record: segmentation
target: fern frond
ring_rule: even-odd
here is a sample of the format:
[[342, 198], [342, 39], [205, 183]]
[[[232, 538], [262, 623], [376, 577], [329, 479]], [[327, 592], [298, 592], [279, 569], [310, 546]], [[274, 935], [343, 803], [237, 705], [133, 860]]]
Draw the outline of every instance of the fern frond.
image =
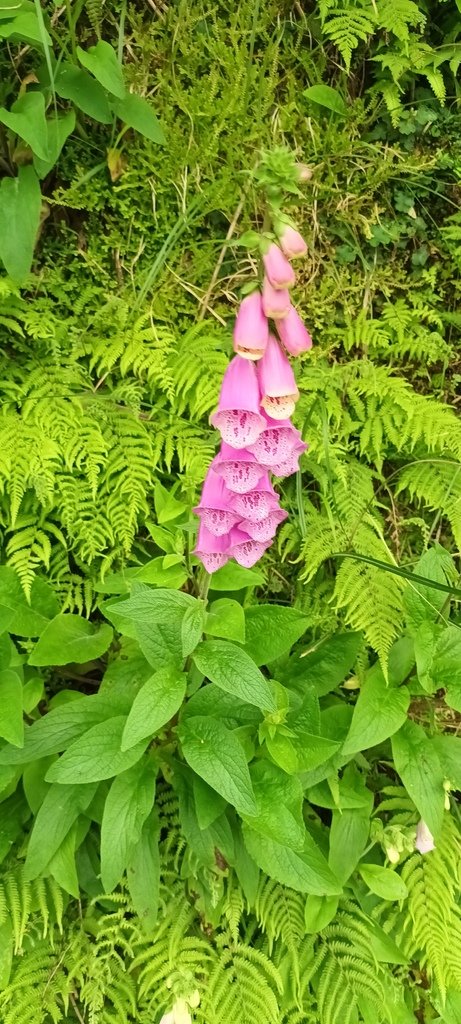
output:
[[231, 1020], [236, 1024], [253, 1024], [256, 1020], [262, 1024], [277, 1024], [279, 1018], [277, 994], [282, 991], [282, 983], [278, 972], [265, 954], [255, 948], [239, 943], [230, 947], [221, 949], [219, 959], [214, 969], [209, 976], [204, 1003], [205, 1018], [212, 1020], [216, 1024], [226, 1024]]

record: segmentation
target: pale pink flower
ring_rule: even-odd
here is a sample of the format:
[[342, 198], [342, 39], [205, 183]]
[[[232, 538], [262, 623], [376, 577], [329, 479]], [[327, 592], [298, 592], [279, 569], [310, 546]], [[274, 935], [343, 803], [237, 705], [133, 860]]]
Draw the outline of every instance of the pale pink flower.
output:
[[313, 174], [312, 170], [309, 166], [304, 163], [298, 163], [295, 165], [298, 172], [298, 178], [299, 182], [307, 182], [312, 178]]
[[261, 558], [265, 551], [270, 545], [270, 541], [266, 542], [258, 541], [252, 539], [244, 532], [235, 527], [231, 532], [230, 539], [230, 555], [241, 565], [250, 569]]
[[255, 291], [243, 298], [236, 318], [233, 335], [234, 349], [242, 358], [254, 361], [260, 359], [264, 352], [267, 344], [269, 332], [267, 319], [263, 311], [262, 298], [260, 291]]
[[223, 379], [217, 411], [210, 418], [212, 425], [219, 430], [224, 441], [232, 447], [238, 449], [251, 445], [257, 438], [266, 425], [260, 410], [260, 393], [256, 370], [253, 363], [236, 355], [228, 366]]
[[255, 488], [265, 470], [263, 466], [258, 463], [254, 454], [245, 448], [237, 450], [222, 442], [220, 451], [213, 461], [213, 469], [224, 481], [229, 491], [239, 493], [245, 493]]
[[287, 460], [296, 446], [300, 441], [300, 434], [293, 426], [289, 419], [281, 420], [276, 420], [266, 415], [266, 427], [257, 440], [250, 448], [258, 461], [263, 466], [269, 468], [273, 465]]
[[195, 553], [204, 566], [207, 572], [211, 574], [226, 564], [229, 559], [229, 534], [218, 537], [211, 533], [202, 522], [199, 527]]
[[295, 282], [295, 274], [291, 265], [279, 247], [276, 243], [271, 243], [265, 253], [263, 253], [263, 261], [266, 275], [270, 283], [276, 290], [291, 288]]
[[239, 524], [239, 530], [246, 532], [250, 538], [256, 541], [263, 542], [271, 541], [274, 537], [276, 532], [277, 526], [287, 518], [288, 514], [285, 510], [279, 508], [275, 508], [268, 513], [267, 517], [255, 523], [248, 519], [243, 519]]
[[232, 510], [231, 503], [232, 495], [228, 490], [223, 479], [210, 466], [204, 481], [200, 503], [193, 510], [196, 514], [200, 515], [201, 521], [206, 528], [213, 534], [218, 537], [228, 534], [229, 530], [238, 522], [238, 515]]
[[289, 293], [287, 289], [275, 289], [265, 275], [263, 284], [262, 301], [262, 306], [265, 316], [272, 319], [277, 320], [284, 318], [289, 312], [291, 305]]
[[421, 854], [425, 854], [435, 849], [435, 844], [433, 836], [425, 822], [421, 819], [418, 824], [417, 829], [415, 843], [415, 849], [418, 850]]
[[282, 420], [290, 417], [294, 410], [299, 394], [291, 365], [274, 336], [270, 335], [265, 353], [258, 365], [258, 374], [261, 396], [261, 405], [273, 419]]
[[287, 316], [277, 323], [277, 328], [279, 336], [286, 350], [293, 356], [297, 356], [302, 352], [306, 351], [312, 347], [312, 339], [295, 308], [291, 306]]
[[278, 507], [279, 503], [278, 496], [269, 480], [269, 475], [266, 473], [264, 477], [258, 483], [257, 488], [249, 492], [241, 494], [235, 494], [232, 503], [232, 507], [238, 514], [241, 519], [247, 519], [255, 523], [265, 519], [271, 511]]
[[307, 246], [305, 241], [299, 232], [293, 227], [287, 223], [283, 223], [276, 228], [280, 246], [284, 254], [289, 260], [297, 257], [304, 256], [307, 252]]

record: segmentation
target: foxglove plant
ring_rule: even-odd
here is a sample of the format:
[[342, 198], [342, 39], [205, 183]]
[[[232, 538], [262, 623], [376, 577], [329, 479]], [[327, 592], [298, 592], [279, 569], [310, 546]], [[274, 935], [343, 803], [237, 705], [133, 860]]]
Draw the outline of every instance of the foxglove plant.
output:
[[[271, 475], [281, 478], [295, 473], [299, 467], [299, 458], [307, 447], [291, 420], [299, 392], [287, 354], [296, 356], [312, 347], [311, 337], [291, 302], [289, 290], [296, 281], [290, 260], [307, 253], [306, 243], [294, 225], [277, 207], [272, 212], [273, 233], [265, 231], [258, 239], [261, 264], [261, 282], [245, 295], [238, 310], [233, 333], [234, 356], [223, 377], [217, 410], [211, 417], [211, 422], [221, 434], [221, 445], [207, 472], [199, 504], [194, 510], [201, 520], [195, 553], [210, 574], [220, 568], [231, 558], [246, 567], [252, 567], [262, 556], [274, 539], [277, 528], [287, 517], [271, 481]], [[298, 181], [303, 180], [298, 165], [294, 165]]]

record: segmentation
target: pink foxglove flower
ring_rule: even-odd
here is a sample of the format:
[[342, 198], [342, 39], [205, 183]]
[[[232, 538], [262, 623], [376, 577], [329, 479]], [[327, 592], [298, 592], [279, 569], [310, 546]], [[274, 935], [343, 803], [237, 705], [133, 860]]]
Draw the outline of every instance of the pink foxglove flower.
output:
[[274, 537], [276, 532], [277, 526], [287, 518], [288, 514], [285, 510], [279, 508], [275, 508], [263, 519], [256, 523], [246, 519], [241, 520], [239, 524], [239, 529], [247, 533], [250, 538], [256, 541], [264, 542], [271, 541]]
[[272, 418], [280, 420], [290, 417], [294, 410], [299, 395], [292, 368], [286, 356], [282, 351], [276, 339], [271, 334], [265, 353], [258, 366], [258, 373], [261, 396], [261, 405]]
[[256, 489], [246, 493], [234, 495], [232, 504], [233, 508], [238, 514], [241, 519], [247, 519], [253, 522], [258, 522], [266, 518], [271, 511], [278, 507], [279, 503], [279, 498], [269, 480], [268, 473], [259, 482]]
[[277, 320], [284, 318], [288, 314], [291, 307], [291, 302], [289, 293], [287, 289], [275, 289], [266, 276], [263, 283], [262, 302], [262, 306], [265, 316], [272, 319]]
[[254, 361], [260, 359], [264, 352], [267, 344], [269, 333], [268, 322], [263, 310], [261, 292], [255, 291], [243, 298], [236, 318], [233, 336], [235, 352], [243, 358]]
[[294, 448], [289, 457], [285, 460], [278, 463], [274, 463], [270, 468], [275, 477], [286, 477], [291, 475], [299, 470], [299, 457], [307, 448], [306, 444], [302, 443]]
[[304, 256], [307, 251], [307, 246], [305, 241], [299, 232], [293, 227], [286, 223], [281, 223], [276, 229], [280, 246], [285, 256], [290, 260], [297, 257]]
[[267, 251], [263, 255], [263, 261], [266, 275], [270, 283], [276, 290], [291, 288], [295, 282], [295, 274], [291, 265], [279, 247], [276, 243], [271, 243]]
[[230, 539], [230, 555], [241, 565], [247, 568], [251, 568], [262, 556], [270, 544], [270, 541], [263, 542], [253, 540], [244, 532], [235, 527], [231, 532]]
[[255, 488], [258, 482], [265, 471], [263, 466], [257, 461], [255, 455], [245, 448], [237, 450], [222, 442], [220, 451], [213, 461], [213, 469], [224, 481], [229, 491], [239, 493], [245, 493]]
[[275, 420], [266, 416], [266, 427], [257, 440], [250, 448], [258, 461], [264, 467], [271, 468], [274, 463], [278, 463], [286, 460], [300, 441], [299, 432], [294, 428], [289, 419], [283, 420]]
[[207, 572], [211, 574], [226, 564], [229, 558], [229, 535], [217, 537], [210, 532], [202, 522], [199, 527], [195, 553], [199, 557]]
[[434, 839], [426, 823], [421, 819], [418, 824], [417, 829], [415, 843], [415, 849], [419, 851], [421, 854], [425, 854], [435, 849], [435, 844]]
[[279, 336], [286, 350], [293, 356], [297, 356], [302, 352], [306, 351], [312, 347], [312, 338], [304, 325], [295, 308], [291, 306], [287, 316], [277, 324], [277, 328]]
[[260, 396], [258, 380], [255, 367], [253, 363], [236, 355], [228, 366], [223, 379], [217, 411], [210, 417], [212, 425], [219, 430], [224, 441], [233, 448], [240, 449], [252, 444], [265, 427], [265, 422], [260, 410]]
[[223, 479], [209, 467], [203, 486], [200, 504], [192, 510], [200, 516], [202, 522], [209, 532], [218, 537], [228, 534], [232, 526], [236, 525], [239, 517], [232, 509], [231, 504], [232, 495], [228, 490]]

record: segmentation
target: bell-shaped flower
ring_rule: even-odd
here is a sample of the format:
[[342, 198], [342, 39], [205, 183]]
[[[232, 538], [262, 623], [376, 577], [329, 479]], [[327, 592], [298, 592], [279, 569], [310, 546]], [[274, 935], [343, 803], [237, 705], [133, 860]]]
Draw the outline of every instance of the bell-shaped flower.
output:
[[226, 564], [229, 559], [229, 533], [223, 536], [217, 537], [209, 531], [203, 523], [200, 523], [196, 545], [194, 552], [201, 561], [207, 572], [211, 574]]
[[253, 522], [258, 522], [264, 519], [268, 516], [269, 512], [278, 507], [279, 500], [278, 496], [269, 480], [268, 473], [259, 482], [256, 489], [243, 494], [235, 494], [233, 498], [232, 507], [238, 514], [240, 519], [247, 519]]
[[290, 263], [279, 247], [276, 243], [271, 243], [266, 252], [263, 253], [263, 262], [266, 275], [271, 285], [276, 289], [286, 289], [292, 287], [295, 282], [295, 274]]
[[249, 449], [253, 453], [260, 464], [265, 467], [270, 468], [275, 464], [285, 461], [291, 454], [296, 445], [301, 441], [299, 432], [293, 426], [290, 420], [275, 420], [266, 415], [266, 427], [257, 440]]
[[211, 533], [218, 537], [228, 534], [229, 530], [237, 523], [239, 518], [231, 506], [232, 495], [228, 490], [223, 479], [210, 466], [204, 481], [200, 503], [192, 510], [200, 517], [203, 524]]
[[257, 290], [244, 297], [239, 308], [235, 323], [233, 335], [234, 351], [243, 358], [254, 361], [260, 359], [264, 352], [267, 344], [269, 333], [268, 321], [263, 310], [261, 293]]
[[265, 551], [270, 545], [270, 541], [263, 542], [254, 540], [246, 533], [235, 527], [231, 532], [230, 539], [230, 554], [235, 560], [239, 564], [247, 568], [251, 568], [261, 558]]
[[245, 448], [237, 450], [222, 442], [220, 451], [213, 461], [213, 469], [224, 481], [229, 491], [236, 493], [245, 493], [255, 488], [265, 470], [257, 461], [255, 455]]
[[421, 854], [425, 854], [435, 849], [435, 844], [433, 836], [425, 822], [421, 819], [418, 824], [417, 829], [415, 843], [415, 849], [418, 850]]
[[239, 526], [239, 530], [246, 532], [250, 538], [256, 541], [265, 542], [270, 541], [274, 538], [278, 525], [287, 518], [288, 514], [286, 511], [280, 508], [273, 508], [265, 518], [256, 523], [246, 519], [241, 520]]
[[299, 470], [299, 456], [307, 449], [307, 445], [302, 442], [296, 446], [286, 460], [276, 463], [271, 466], [271, 472], [277, 477], [288, 477]]
[[288, 315], [291, 305], [290, 295], [287, 289], [275, 289], [269, 280], [266, 275], [264, 278], [262, 296], [262, 306], [265, 317], [277, 320], [281, 319]]
[[290, 417], [294, 410], [299, 395], [292, 368], [276, 339], [270, 335], [265, 354], [258, 364], [258, 374], [261, 397], [261, 405], [273, 419], [280, 420]]
[[285, 349], [293, 356], [297, 356], [302, 352], [306, 351], [312, 347], [312, 339], [295, 308], [292, 305], [287, 315], [277, 323], [277, 328], [279, 337], [283, 344]]
[[260, 410], [260, 396], [258, 380], [255, 366], [252, 362], [236, 356], [228, 366], [223, 379], [217, 411], [210, 418], [211, 422], [220, 432], [223, 440], [233, 448], [240, 449], [252, 444], [257, 438], [266, 425]]
[[287, 223], [282, 223], [276, 227], [276, 231], [281, 249], [285, 256], [290, 260], [297, 257], [304, 256], [307, 252], [307, 246], [305, 241], [299, 232], [291, 225]]

